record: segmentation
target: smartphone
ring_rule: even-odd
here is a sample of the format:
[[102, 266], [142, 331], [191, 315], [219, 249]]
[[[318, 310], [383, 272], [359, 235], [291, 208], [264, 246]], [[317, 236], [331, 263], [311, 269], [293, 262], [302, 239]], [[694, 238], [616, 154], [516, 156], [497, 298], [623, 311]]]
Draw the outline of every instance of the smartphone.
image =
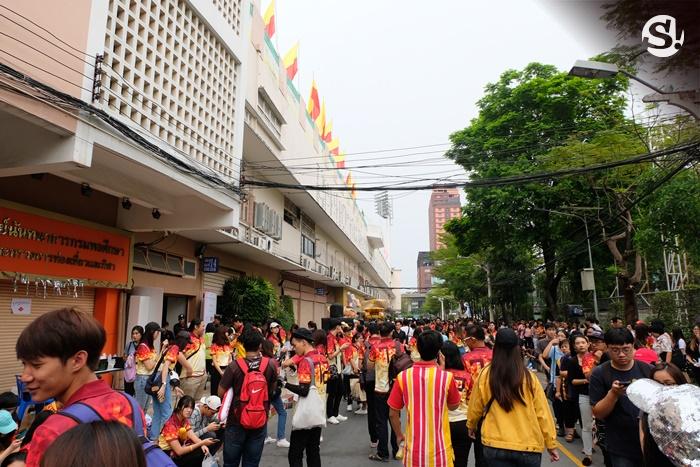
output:
[[629, 386], [632, 382], [633, 381], [619, 381], [619, 384], [624, 387], [625, 387]]

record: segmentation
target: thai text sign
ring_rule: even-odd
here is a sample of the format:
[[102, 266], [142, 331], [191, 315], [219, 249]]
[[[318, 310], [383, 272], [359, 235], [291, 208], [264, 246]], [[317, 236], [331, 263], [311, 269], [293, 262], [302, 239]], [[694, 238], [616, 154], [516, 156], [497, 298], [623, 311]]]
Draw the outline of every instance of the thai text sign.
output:
[[71, 278], [104, 283], [99, 285], [110, 287], [127, 287], [130, 273], [131, 237], [105, 227], [81, 225], [59, 216], [54, 218], [10, 208], [0, 204], [0, 271], [12, 273], [34, 274], [62, 278]]

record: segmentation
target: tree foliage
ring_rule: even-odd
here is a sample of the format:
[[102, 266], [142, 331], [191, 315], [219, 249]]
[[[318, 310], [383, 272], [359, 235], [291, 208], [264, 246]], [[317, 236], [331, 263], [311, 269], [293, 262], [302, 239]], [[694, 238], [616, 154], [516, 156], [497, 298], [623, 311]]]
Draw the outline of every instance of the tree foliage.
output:
[[268, 281], [259, 277], [242, 276], [242, 277], [229, 279], [224, 283], [221, 310], [222, 315], [229, 319], [236, 315], [241, 317], [244, 322], [250, 322], [257, 325], [262, 325], [265, 321], [279, 313], [279, 301], [274, 286]]
[[[486, 86], [485, 95], [478, 103], [479, 115], [465, 128], [451, 135], [453, 146], [447, 155], [465, 168], [474, 180], [545, 171], [553, 163], [552, 149], [574, 140], [582, 141], [624, 123], [626, 79], [590, 80], [571, 77], [551, 66], [533, 63], [521, 70], [510, 70], [503, 73], [498, 82]], [[472, 189], [467, 192], [467, 202], [461, 219], [447, 227], [456, 237], [456, 243], [462, 256], [488, 251], [513, 258], [526, 257], [534, 251], [544, 262], [544, 297], [549, 317], [557, 312], [558, 286], [572, 263], [565, 258], [574, 242], [570, 233], [579, 231], [581, 224], [577, 219], [551, 213], [563, 206], [589, 206], [594, 200], [586, 179], [577, 176], [541, 183]], [[498, 271], [506, 282], [512, 283], [525, 273], [515, 263], [506, 269]], [[576, 156], [556, 162], [578, 165], [580, 161]]]

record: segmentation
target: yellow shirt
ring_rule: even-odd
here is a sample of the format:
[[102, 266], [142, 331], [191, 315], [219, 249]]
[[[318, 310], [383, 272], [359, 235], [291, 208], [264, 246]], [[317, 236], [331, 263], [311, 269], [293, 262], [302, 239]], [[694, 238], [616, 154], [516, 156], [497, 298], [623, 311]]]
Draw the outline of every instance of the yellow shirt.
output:
[[[555, 424], [543, 390], [535, 375], [531, 371], [526, 371], [526, 376], [531, 379], [532, 385], [530, 389], [527, 381], [523, 381], [523, 397], [525, 405], [516, 401], [510, 412], [506, 412], [495, 400], [492, 404], [483, 422], [481, 433], [483, 445], [496, 448], [518, 451], [534, 452], [541, 453], [545, 448], [550, 449], [557, 447]], [[485, 407], [492, 396], [489, 385], [489, 377], [491, 366], [487, 366], [478, 375], [468, 402], [468, 428], [474, 430], [483, 413]]]

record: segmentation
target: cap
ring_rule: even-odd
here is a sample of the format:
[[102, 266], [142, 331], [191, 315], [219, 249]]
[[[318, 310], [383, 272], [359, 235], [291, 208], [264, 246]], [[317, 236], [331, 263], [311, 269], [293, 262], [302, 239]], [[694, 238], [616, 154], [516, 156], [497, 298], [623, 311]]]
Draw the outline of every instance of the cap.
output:
[[600, 340], [604, 340], [604, 333], [600, 331], [596, 330], [592, 330], [587, 333], [587, 337], [590, 339]]
[[341, 328], [346, 331], [351, 329], [351, 326], [345, 322], [341, 322]]
[[200, 401], [200, 402], [208, 407], [213, 410], [218, 410], [221, 406], [222, 405], [221, 400], [218, 396], [209, 396], [207, 397], [203, 397]]
[[309, 343], [313, 343], [313, 339], [311, 331], [305, 328], [298, 328], [292, 332], [292, 337], [294, 337], [308, 341]]
[[502, 328], [497, 331], [495, 342], [495, 346], [511, 348], [519, 345], [519, 339], [516, 333], [512, 329], [508, 328]]
[[278, 322], [272, 321], [269, 325], [270, 328], [278, 327], [281, 325]]
[[185, 315], [184, 314], [180, 314], [179, 316], [178, 314], [178, 320], [183, 320], [185, 319]]
[[17, 423], [13, 419], [11, 414], [6, 410], [0, 410], [0, 434], [6, 435], [16, 430], [18, 427]]

